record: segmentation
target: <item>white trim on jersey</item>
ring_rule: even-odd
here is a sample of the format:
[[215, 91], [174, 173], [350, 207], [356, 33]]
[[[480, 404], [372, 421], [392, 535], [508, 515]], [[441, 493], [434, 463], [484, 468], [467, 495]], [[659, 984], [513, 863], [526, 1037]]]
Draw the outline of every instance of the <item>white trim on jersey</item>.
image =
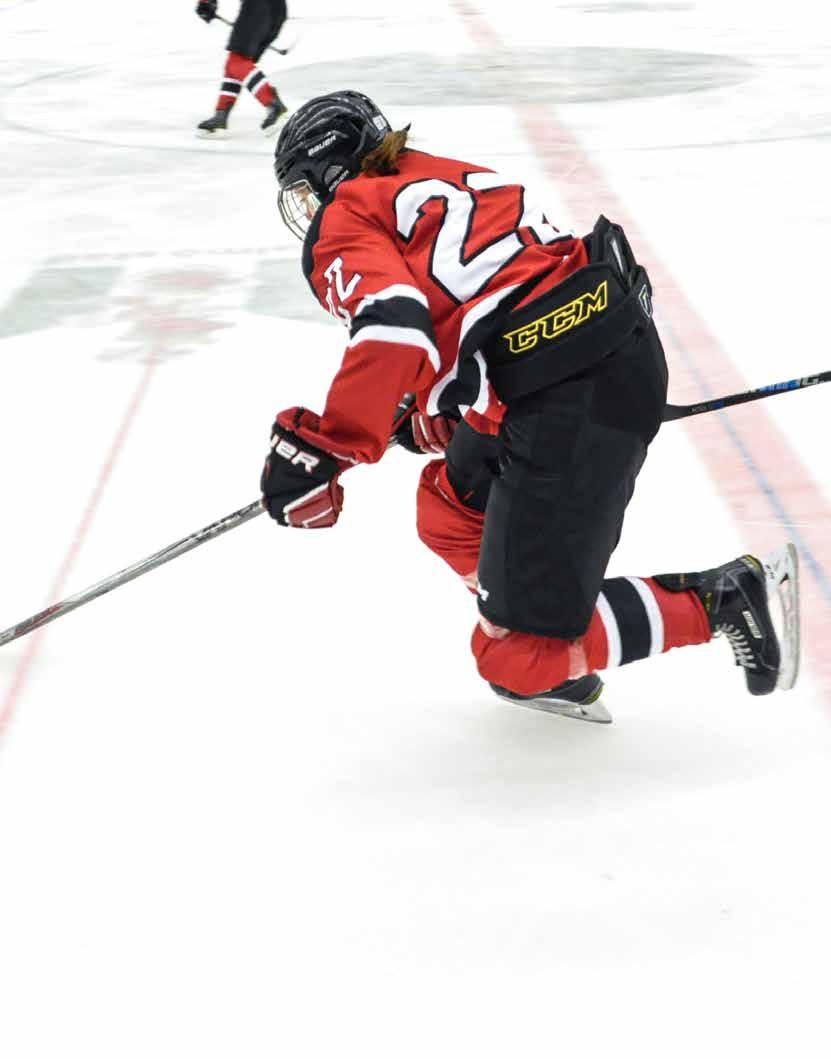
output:
[[634, 577], [625, 577], [630, 582], [637, 592], [644, 606], [648, 618], [650, 630], [650, 656], [662, 653], [664, 649], [664, 625], [662, 613], [656, 599], [649, 586], [642, 579]]
[[[476, 304], [467, 312], [461, 324], [458, 345], [460, 349], [465, 338], [471, 329], [478, 321], [491, 312], [512, 292], [520, 285], [514, 284], [497, 291]], [[445, 388], [458, 377], [459, 355], [458, 351], [453, 364], [444, 376], [435, 383], [429, 395], [426, 406], [427, 415], [435, 415], [439, 413], [438, 403]], [[478, 354], [480, 358], [479, 368], [482, 376], [479, 393], [473, 407], [479, 412], [478, 404], [482, 397], [483, 387], [487, 396], [487, 378], [484, 370], [484, 359]]]
[[621, 664], [622, 650], [621, 637], [616, 617], [605, 595], [601, 592], [598, 597], [596, 607], [604, 627], [607, 641], [607, 666], [599, 668], [610, 668], [617, 667]]
[[458, 345], [461, 347], [468, 333], [475, 324], [483, 317], [494, 310], [503, 300], [517, 288], [520, 284], [513, 284], [497, 291], [478, 302], [466, 313], [461, 324]]
[[436, 372], [441, 370], [441, 361], [439, 353], [435, 345], [423, 332], [413, 328], [389, 326], [385, 325], [369, 325], [358, 330], [348, 343], [347, 348], [352, 348], [364, 341], [375, 341], [393, 344], [414, 346], [423, 350], [427, 353], [431, 364]]
[[477, 351], [472, 358], [478, 363], [480, 374], [480, 388], [476, 399], [471, 407], [475, 411], [481, 414], [485, 414], [490, 402], [490, 387], [487, 375], [487, 369], [485, 360], [481, 351]]
[[376, 293], [367, 295], [360, 303], [355, 311], [354, 318], [359, 317], [362, 311], [375, 302], [398, 297], [405, 297], [416, 301], [424, 307], [429, 309], [428, 298], [419, 290], [413, 286], [405, 284], [394, 284]]

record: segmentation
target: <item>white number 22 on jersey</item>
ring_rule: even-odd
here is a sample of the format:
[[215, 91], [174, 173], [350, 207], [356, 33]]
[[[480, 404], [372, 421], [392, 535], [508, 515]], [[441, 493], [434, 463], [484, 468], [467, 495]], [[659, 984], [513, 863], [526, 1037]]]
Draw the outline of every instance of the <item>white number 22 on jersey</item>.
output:
[[[524, 245], [514, 230], [494, 240], [470, 257], [465, 258], [465, 243], [470, 235], [476, 203], [471, 190], [461, 189], [446, 181], [434, 178], [417, 181], [402, 188], [394, 200], [398, 233], [407, 241], [411, 239], [418, 221], [423, 215], [422, 208], [429, 200], [440, 199], [446, 203], [445, 214], [438, 231], [431, 256], [430, 268], [432, 277], [457, 302], [463, 303], [475, 296], [501, 268], [520, 252]], [[524, 206], [524, 189], [518, 188], [523, 198], [523, 211], [517, 226], [531, 228], [541, 243], [548, 243], [559, 237], [559, 233], [544, 221], [542, 209]], [[465, 182], [470, 189], [481, 190], [510, 186], [498, 174], [477, 172], [466, 175]]]

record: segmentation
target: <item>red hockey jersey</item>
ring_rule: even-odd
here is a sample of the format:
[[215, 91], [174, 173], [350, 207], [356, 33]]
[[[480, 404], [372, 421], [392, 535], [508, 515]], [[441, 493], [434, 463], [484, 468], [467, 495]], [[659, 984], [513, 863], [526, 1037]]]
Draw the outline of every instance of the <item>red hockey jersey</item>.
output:
[[351, 333], [342, 364], [331, 386], [316, 439], [323, 448], [359, 462], [376, 462], [385, 450], [396, 405], [404, 393], [416, 392], [418, 407], [431, 415], [455, 409], [498, 423], [504, 410], [488, 383], [481, 347], [497, 325], [512, 295], [525, 302], [551, 288], [588, 262], [584, 241], [552, 228], [540, 207], [528, 201], [522, 185], [508, 184], [487, 168], [407, 149], [400, 157], [398, 174], [383, 176], [360, 175], [341, 184], [330, 201], [317, 212], [304, 244], [303, 269], [318, 300]]

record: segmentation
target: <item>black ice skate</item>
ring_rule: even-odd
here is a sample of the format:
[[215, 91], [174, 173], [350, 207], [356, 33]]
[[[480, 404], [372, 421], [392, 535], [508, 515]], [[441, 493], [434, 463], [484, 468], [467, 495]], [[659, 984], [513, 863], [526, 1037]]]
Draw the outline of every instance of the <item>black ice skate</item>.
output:
[[[768, 694], [777, 689], [788, 690], [795, 684], [799, 658], [799, 608], [797, 552], [792, 544], [787, 544], [783, 549], [763, 562], [751, 555], [745, 555], [714, 569], [692, 574], [659, 575], [656, 580], [665, 587], [675, 590], [694, 589], [704, 606], [713, 636], [724, 635], [730, 643], [737, 665], [743, 667], [748, 690], [754, 695]], [[778, 598], [782, 618], [780, 635], [775, 629], [770, 610], [770, 600]]]
[[219, 137], [223, 137], [227, 129], [228, 110], [217, 110], [213, 116], [201, 122], [197, 127], [197, 135], [204, 138]]
[[506, 701], [547, 712], [558, 714], [576, 719], [601, 723], [611, 723], [613, 717], [599, 700], [604, 685], [596, 672], [580, 678], [567, 681], [545, 692], [529, 696], [520, 695], [491, 682], [491, 687], [498, 696]]
[[278, 126], [282, 117], [288, 113], [288, 109], [278, 96], [273, 103], [268, 108], [268, 112], [260, 127], [264, 130], [267, 136], [274, 135], [278, 130]]

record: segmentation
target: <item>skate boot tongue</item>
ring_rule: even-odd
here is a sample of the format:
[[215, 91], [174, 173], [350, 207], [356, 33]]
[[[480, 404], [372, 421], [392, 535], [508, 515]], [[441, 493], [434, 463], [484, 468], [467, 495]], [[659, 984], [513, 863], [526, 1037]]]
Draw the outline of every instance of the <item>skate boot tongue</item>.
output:
[[754, 556], [744, 555], [729, 563], [701, 574], [701, 583], [696, 589], [705, 607], [713, 634], [725, 636], [730, 644], [737, 665], [743, 668], [748, 690], [755, 695], [768, 694], [776, 689], [780, 665], [780, 648], [769, 610], [766, 575], [763, 566]]

